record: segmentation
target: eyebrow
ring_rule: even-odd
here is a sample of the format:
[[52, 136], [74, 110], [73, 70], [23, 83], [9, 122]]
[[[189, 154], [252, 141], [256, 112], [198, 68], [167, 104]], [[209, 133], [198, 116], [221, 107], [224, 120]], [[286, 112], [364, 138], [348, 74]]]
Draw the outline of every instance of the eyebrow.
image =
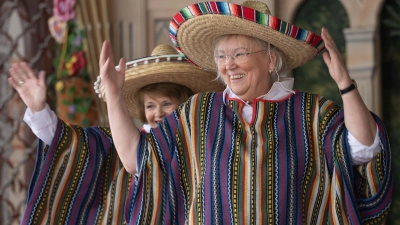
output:
[[[236, 51], [242, 50], [242, 49], [247, 51], [248, 49], [245, 47], [240, 47], [233, 49], [233, 52], [238, 52]], [[223, 54], [226, 52], [219, 50], [218, 49], [218, 54], [222, 53]]]
[[[145, 104], [157, 104], [152, 101], [149, 101], [144, 103]], [[159, 103], [173, 102], [170, 100], [165, 100], [161, 102]]]

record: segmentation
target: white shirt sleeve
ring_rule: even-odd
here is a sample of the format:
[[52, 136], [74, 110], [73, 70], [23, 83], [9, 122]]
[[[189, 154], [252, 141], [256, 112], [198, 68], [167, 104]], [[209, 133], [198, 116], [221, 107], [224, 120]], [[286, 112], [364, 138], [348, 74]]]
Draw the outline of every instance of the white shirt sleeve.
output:
[[380, 138], [379, 140], [379, 135], [378, 130], [377, 130], [374, 142], [371, 146], [367, 146], [362, 144], [349, 132], [348, 133], [348, 141], [350, 148], [350, 152], [352, 157], [353, 165], [360, 165], [368, 162], [372, 160], [381, 150], [379, 144]]
[[27, 108], [23, 119], [28, 125], [31, 129], [34, 134], [45, 143], [48, 145], [50, 145], [54, 136], [57, 126], [58, 119], [55, 113], [50, 108], [46, 103], [46, 107], [42, 110], [38, 112], [34, 113], [28, 108]]

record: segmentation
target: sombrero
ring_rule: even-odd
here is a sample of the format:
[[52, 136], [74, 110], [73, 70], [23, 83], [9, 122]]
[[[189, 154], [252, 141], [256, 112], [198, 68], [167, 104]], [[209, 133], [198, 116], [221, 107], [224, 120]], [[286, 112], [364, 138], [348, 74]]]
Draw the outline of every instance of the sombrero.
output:
[[217, 37], [231, 34], [235, 34], [251, 36], [268, 42], [280, 49], [287, 61], [288, 70], [298, 67], [314, 58], [325, 48], [322, 38], [312, 32], [297, 27], [271, 15], [267, 5], [265, 3], [256, 1], [247, 1], [240, 5], [224, 2], [204, 2], [191, 5], [178, 12], [173, 18], [170, 23], [170, 36], [177, 50], [186, 57], [191, 62], [201, 68], [212, 71], [216, 71], [216, 66], [213, 57], [213, 42]]
[[[134, 99], [135, 92], [146, 85], [157, 83], [166, 82], [174, 83], [186, 86], [194, 93], [213, 91], [224, 91], [225, 85], [219, 81], [215, 80], [217, 74], [202, 70], [191, 64], [171, 46], [163, 44], [156, 47], [153, 51], [150, 57], [140, 58], [127, 63], [126, 64], [125, 81], [123, 89], [123, 93], [128, 110], [131, 116], [135, 118], [139, 118], [138, 107]], [[95, 90], [99, 95], [99, 97], [105, 99], [105, 95], [103, 87], [99, 79], [95, 83]]]

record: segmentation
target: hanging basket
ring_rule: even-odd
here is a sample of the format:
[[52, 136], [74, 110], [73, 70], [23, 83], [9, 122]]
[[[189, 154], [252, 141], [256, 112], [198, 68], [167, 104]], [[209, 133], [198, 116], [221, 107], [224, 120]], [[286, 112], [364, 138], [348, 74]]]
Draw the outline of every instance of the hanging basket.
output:
[[59, 118], [68, 123], [73, 124], [79, 125], [83, 127], [93, 126], [99, 124], [99, 116], [97, 112], [94, 99], [92, 84], [79, 77], [74, 76], [61, 79], [57, 82], [55, 87], [57, 95], [57, 113]]

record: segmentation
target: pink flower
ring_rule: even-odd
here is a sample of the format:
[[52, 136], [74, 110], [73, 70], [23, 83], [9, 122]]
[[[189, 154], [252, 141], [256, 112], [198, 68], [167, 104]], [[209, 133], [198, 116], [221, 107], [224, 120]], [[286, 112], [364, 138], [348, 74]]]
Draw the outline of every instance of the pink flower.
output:
[[53, 10], [53, 14], [58, 17], [63, 21], [67, 21], [75, 17], [75, 13], [74, 8], [76, 0], [54, 0], [53, 3], [54, 3]]

